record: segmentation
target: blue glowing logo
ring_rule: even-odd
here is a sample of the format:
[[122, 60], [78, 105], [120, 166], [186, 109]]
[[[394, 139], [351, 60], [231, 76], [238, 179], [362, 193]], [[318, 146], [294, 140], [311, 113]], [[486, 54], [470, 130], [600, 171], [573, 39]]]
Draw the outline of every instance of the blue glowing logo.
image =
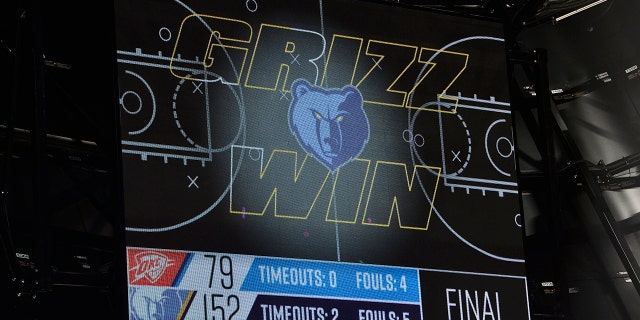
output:
[[161, 320], [178, 319], [179, 314], [185, 311], [195, 295], [195, 291], [174, 289], [166, 289], [159, 287], [129, 287], [129, 315], [131, 320]]
[[292, 99], [289, 110], [289, 125], [290, 129], [303, 149], [310, 155], [315, 158], [332, 172], [359, 156], [368, 141], [370, 132], [368, 119], [363, 108], [363, 99], [361, 93], [356, 87], [348, 85], [340, 89], [325, 89], [311, 84], [303, 79], [298, 79], [293, 82], [291, 89]]

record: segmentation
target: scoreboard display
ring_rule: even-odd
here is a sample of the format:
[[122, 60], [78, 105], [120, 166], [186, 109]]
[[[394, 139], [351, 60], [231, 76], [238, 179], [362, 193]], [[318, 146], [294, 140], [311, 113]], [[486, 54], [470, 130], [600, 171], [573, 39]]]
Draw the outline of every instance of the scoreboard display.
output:
[[530, 318], [522, 237], [523, 233], [507, 76], [507, 61], [501, 23], [382, 3], [350, 0], [175, 0], [115, 0], [116, 37], [128, 280], [129, 319], [306, 320], [501, 320]]

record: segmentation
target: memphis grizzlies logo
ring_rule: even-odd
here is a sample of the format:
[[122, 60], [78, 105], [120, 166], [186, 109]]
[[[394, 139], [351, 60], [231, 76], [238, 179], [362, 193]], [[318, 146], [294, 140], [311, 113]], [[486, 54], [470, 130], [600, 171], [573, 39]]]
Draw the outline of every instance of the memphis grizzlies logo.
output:
[[170, 319], [183, 319], [186, 311], [196, 295], [196, 291], [173, 289], [167, 289], [159, 287], [129, 287], [129, 312], [130, 320], [147, 320]]
[[368, 119], [363, 108], [363, 98], [360, 92], [356, 87], [348, 85], [340, 89], [325, 89], [311, 84], [303, 79], [298, 79], [293, 82], [291, 89], [292, 99], [289, 110], [289, 126], [291, 131], [295, 136], [302, 147], [307, 153], [315, 158], [332, 172], [359, 156], [369, 139], [370, 130]]

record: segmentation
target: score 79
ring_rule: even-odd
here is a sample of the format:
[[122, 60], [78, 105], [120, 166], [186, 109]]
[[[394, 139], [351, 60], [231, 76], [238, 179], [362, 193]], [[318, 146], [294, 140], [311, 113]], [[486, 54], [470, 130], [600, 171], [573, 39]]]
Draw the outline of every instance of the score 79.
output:
[[214, 277], [220, 277], [219, 281], [222, 288], [227, 290], [232, 289], [234, 284], [233, 273], [233, 263], [231, 257], [224, 255], [220, 256], [214, 255], [205, 254], [204, 257], [206, 258], [210, 258], [212, 262], [211, 265], [211, 270], [208, 283], [208, 288], [212, 288], [214, 284]]

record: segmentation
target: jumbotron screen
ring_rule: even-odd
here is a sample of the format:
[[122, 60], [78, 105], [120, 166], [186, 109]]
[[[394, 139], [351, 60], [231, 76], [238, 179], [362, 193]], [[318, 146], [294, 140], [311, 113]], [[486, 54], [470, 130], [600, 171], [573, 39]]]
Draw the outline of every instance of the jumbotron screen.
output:
[[383, 3], [351, 0], [290, 1], [278, 0], [116, 0], [116, 33], [122, 164], [127, 254], [129, 319], [306, 320], [472, 320], [530, 319], [522, 238], [522, 220], [518, 190], [503, 27], [500, 23]]

